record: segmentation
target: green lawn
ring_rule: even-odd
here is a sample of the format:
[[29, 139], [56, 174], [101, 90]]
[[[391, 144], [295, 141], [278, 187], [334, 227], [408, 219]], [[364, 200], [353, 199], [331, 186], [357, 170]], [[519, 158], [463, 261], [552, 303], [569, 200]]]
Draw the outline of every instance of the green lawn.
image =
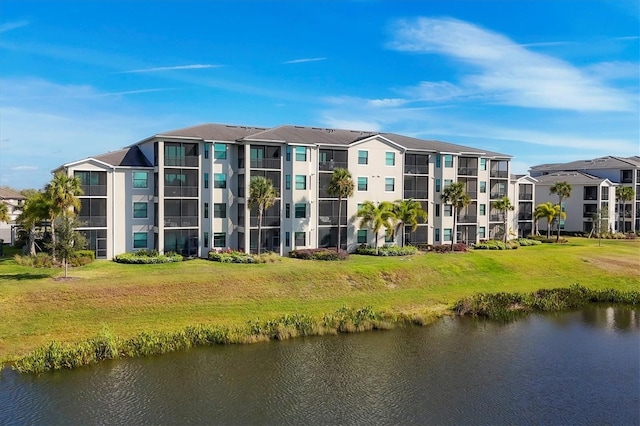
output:
[[349, 260], [341, 262], [308, 261], [284, 258], [279, 263], [252, 265], [222, 264], [197, 259], [175, 264], [153, 265], [123, 265], [108, 261], [97, 261], [85, 267], [70, 270], [71, 280], [61, 280], [62, 269], [33, 269], [16, 265], [11, 257], [0, 258], [0, 362], [14, 359], [52, 340], [71, 342], [95, 336], [106, 326], [119, 337], [130, 337], [142, 331], [179, 329], [196, 324], [240, 325], [251, 319], [269, 319], [287, 313], [315, 315], [331, 312], [344, 305], [357, 308], [369, 305], [380, 311], [426, 315], [440, 314], [461, 298], [480, 292], [518, 291], [527, 292], [541, 288], [564, 287], [577, 283], [590, 288], [640, 289], [640, 240], [603, 240], [600, 247], [597, 240], [574, 238], [568, 244], [525, 247], [509, 251], [480, 251], [442, 255], [432, 253], [410, 257], [384, 258], [352, 255]]

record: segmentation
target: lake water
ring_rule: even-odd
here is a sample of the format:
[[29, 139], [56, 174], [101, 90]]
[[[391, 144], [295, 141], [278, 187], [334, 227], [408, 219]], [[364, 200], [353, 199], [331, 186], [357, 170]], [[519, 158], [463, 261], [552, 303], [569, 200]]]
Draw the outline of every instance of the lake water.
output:
[[447, 318], [429, 326], [347, 335], [304, 338], [250, 345], [206, 347], [157, 357], [121, 360], [73, 370], [48, 373], [39, 376], [19, 375], [5, 368], [0, 379], [0, 425], [25, 424], [446, 424], [481, 424], [640, 425], [640, 309], [593, 306], [581, 311], [551, 315], [531, 316], [506, 324], [470, 319]]

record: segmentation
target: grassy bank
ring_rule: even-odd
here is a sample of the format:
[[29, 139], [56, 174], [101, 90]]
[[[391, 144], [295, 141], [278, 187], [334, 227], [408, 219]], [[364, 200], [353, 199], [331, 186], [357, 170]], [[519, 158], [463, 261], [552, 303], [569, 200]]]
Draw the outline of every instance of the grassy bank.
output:
[[199, 324], [232, 328], [245, 326], [249, 320], [260, 321], [274, 320], [288, 313], [318, 317], [346, 306], [354, 307], [371, 306], [375, 311], [427, 318], [448, 312], [455, 302], [478, 293], [531, 292], [541, 288], [562, 287], [577, 284], [593, 289], [639, 290], [640, 286], [639, 258], [640, 241], [605, 240], [600, 247], [597, 241], [577, 238], [564, 245], [542, 245], [501, 252], [479, 251], [461, 254], [431, 254], [397, 258], [354, 256], [343, 262], [324, 262], [284, 259], [277, 263], [254, 265], [224, 264], [199, 260], [159, 265], [125, 265], [102, 261], [70, 271], [71, 280], [60, 280], [60, 269], [32, 269], [15, 265], [11, 258], [0, 259], [0, 361], [14, 360], [52, 341], [76, 342], [96, 337], [107, 327], [112, 334], [125, 339], [147, 332], [173, 332]]

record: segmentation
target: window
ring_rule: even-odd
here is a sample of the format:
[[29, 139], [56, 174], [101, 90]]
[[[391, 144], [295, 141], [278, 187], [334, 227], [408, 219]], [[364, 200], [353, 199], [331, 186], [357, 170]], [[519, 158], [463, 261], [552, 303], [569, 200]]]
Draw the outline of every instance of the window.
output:
[[365, 229], [361, 230], [358, 230], [357, 233], [357, 244], [367, 244], [367, 239], [368, 241], [367, 234], [367, 230]]
[[395, 153], [393, 152], [386, 152], [385, 155], [385, 165], [388, 166], [395, 166]]
[[368, 151], [364, 150], [358, 150], [358, 164], [365, 165], [369, 164], [368, 163]]
[[446, 188], [450, 186], [453, 182], [453, 180], [451, 179], [445, 179], [444, 182], [444, 188]]
[[435, 215], [436, 217], [440, 217], [441, 205], [439, 204], [435, 204]]
[[485, 158], [481, 158], [480, 161], [480, 170], [486, 171], [487, 170], [486, 163], [487, 165], [487, 160]]
[[204, 203], [204, 218], [207, 219], [209, 218], [209, 203]]
[[440, 179], [436, 179], [435, 182], [435, 188], [436, 192], [440, 192], [441, 190], [441, 181]]
[[436, 168], [440, 168], [441, 166], [441, 155], [439, 154], [437, 154], [435, 160], [436, 158]]
[[306, 176], [304, 175], [296, 175], [295, 178], [295, 189], [298, 190], [305, 190], [306, 188]]
[[452, 205], [448, 204], [445, 204], [444, 207], [444, 216], [447, 217], [451, 217], [452, 215]]
[[207, 189], [209, 188], [209, 173], [204, 173], [204, 188]]
[[226, 174], [221, 173], [217, 173], [215, 174], [214, 175], [214, 188], [219, 188], [223, 189], [227, 187], [226, 178]]
[[290, 246], [290, 232], [287, 231], [285, 234], [285, 246], [288, 247]]
[[444, 230], [443, 237], [443, 241], [451, 241], [452, 239], [452, 229], [450, 228], [445, 228]]
[[218, 248], [222, 248], [226, 247], [226, 234], [223, 232], [219, 233], [214, 233], [213, 236], [213, 247]]
[[291, 146], [286, 146], [285, 152], [286, 154], [286, 161], [291, 161]]
[[395, 179], [393, 178], [385, 178], [385, 191], [389, 192], [393, 192], [395, 189]]
[[227, 159], [227, 155], [226, 144], [220, 143], [215, 143], [214, 146], [214, 158], [216, 159], [220, 159], [222, 160]]
[[481, 216], [485, 216], [486, 214], [486, 204], [480, 204], [479, 207], [479, 215]]
[[285, 216], [286, 218], [290, 218], [290, 203], [286, 203], [285, 208]]
[[445, 154], [447, 155], [444, 155], [444, 167], [448, 168], [452, 168], [453, 166], [453, 155], [449, 154]]
[[133, 248], [147, 248], [147, 233], [145, 232], [134, 232], [133, 237]]
[[306, 233], [304, 232], [295, 232], [294, 235], [295, 242], [295, 246], [298, 247], [305, 246], [306, 244]]
[[437, 242], [441, 241], [440, 240], [440, 228], [435, 228], [434, 231], [434, 240]]
[[226, 218], [227, 216], [227, 207], [226, 203], [214, 203], [214, 218]]
[[295, 208], [294, 206], [295, 212], [295, 218], [306, 218], [306, 203], [295, 203]]
[[486, 238], [486, 228], [484, 226], [480, 226], [478, 230], [478, 236], [481, 240], [482, 239]]
[[358, 203], [357, 206], [357, 211], [358, 211], [362, 210], [363, 206], [363, 203]]
[[367, 191], [368, 187], [368, 178], [366, 177], [358, 177], [357, 184], [357, 190], [360, 191]]
[[480, 181], [479, 186], [480, 184], [480, 193], [486, 193], [486, 181]]
[[133, 205], [133, 217], [136, 218], [146, 218], [148, 217], [147, 212], [147, 203], [143, 202], [134, 202]]
[[295, 148], [295, 157], [296, 161], [307, 161], [307, 149], [308, 148], [299, 146]]
[[207, 159], [209, 158], [210, 145], [209, 143], [205, 143], [204, 146], [204, 158]]
[[290, 190], [291, 188], [291, 175], [287, 174], [286, 176], [285, 174], [285, 188], [286, 190]]
[[385, 243], [393, 243], [394, 241], [394, 237], [393, 233], [385, 233]]
[[133, 187], [136, 188], [148, 188], [148, 173], [146, 172], [133, 172]]
[[209, 232], [204, 232], [203, 238], [204, 246], [205, 247], [209, 247]]

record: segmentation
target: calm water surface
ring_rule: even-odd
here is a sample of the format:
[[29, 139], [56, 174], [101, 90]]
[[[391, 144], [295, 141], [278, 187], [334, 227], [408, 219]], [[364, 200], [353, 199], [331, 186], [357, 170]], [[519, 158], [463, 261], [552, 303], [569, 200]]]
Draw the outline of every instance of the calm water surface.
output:
[[469, 319], [445, 319], [427, 327], [336, 336], [306, 338], [249, 345], [199, 348], [159, 357], [122, 360], [69, 371], [55, 372], [38, 376], [19, 375], [5, 368], [0, 379], [0, 425], [27, 424], [406, 424], [500, 424], [640, 425], [640, 309], [596, 307], [552, 316], [531, 316], [508, 325]]

